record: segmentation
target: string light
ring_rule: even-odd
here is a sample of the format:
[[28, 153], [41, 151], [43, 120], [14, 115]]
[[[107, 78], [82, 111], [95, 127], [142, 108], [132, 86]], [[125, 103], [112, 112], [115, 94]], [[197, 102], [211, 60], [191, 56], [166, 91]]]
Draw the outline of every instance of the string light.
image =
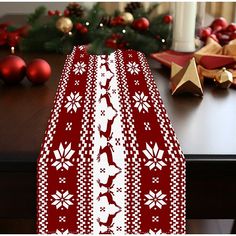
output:
[[91, 24], [88, 22], [85, 23], [87, 27], [88, 26]]
[[125, 34], [126, 32], [125, 28], [124, 30], [123, 28], [122, 33]]
[[165, 39], [160, 40], [163, 42], [161, 43], [165, 43]]
[[103, 27], [103, 23], [100, 23], [99, 26], [102, 27]]

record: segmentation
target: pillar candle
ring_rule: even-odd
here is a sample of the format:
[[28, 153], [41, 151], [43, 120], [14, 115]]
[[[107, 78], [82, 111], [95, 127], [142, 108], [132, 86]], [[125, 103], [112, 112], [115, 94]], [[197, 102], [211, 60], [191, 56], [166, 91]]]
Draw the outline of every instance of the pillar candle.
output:
[[176, 51], [185, 52], [191, 52], [195, 51], [195, 27], [196, 19], [197, 3], [195, 2], [177, 2], [175, 3], [174, 4], [174, 17], [173, 36], [172, 49]]

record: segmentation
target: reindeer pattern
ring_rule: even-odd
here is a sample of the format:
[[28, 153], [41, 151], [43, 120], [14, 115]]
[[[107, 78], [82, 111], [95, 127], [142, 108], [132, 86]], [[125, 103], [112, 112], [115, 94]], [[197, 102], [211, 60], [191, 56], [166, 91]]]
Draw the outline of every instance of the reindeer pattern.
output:
[[117, 189], [120, 183], [117, 179], [122, 173], [121, 165], [116, 162], [117, 154], [115, 154], [114, 145], [114, 139], [116, 134], [115, 123], [119, 120], [118, 111], [115, 105], [113, 96], [117, 96], [112, 94], [112, 89], [114, 89], [114, 85], [113, 81], [115, 76], [111, 66], [109, 56], [104, 55], [99, 58], [101, 58], [99, 67], [103, 73], [98, 84], [98, 88], [100, 93], [98, 96], [98, 106], [102, 107], [107, 114], [110, 114], [106, 117], [102, 117], [101, 114], [97, 126], [97, 137], [101, 146], [97, 149], [95, 161], [100, 166], [105, 166], [110, 169], [111, 167], [110, 173], [106, 168], [102, 168], [104, 172], [97, 176], [97, 178], [94, 184], [97, 185], [97, 202], [103, 206], [105, 214], [98, 214], [96, 219], [99, 227], [99, 234], [111, 234], [115, 233], [115, 228], [117, 223], [115, 218], [122, 213], [122, 208], [120, 204], [119, 197], [117, 197]]

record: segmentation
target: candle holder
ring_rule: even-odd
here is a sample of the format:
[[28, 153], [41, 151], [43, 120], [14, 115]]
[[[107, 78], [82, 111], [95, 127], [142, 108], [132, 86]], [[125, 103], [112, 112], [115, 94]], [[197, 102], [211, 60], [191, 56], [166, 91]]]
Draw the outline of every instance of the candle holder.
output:
[[176, 2], [172, 4], [172, 14], [174, 19], [173, 28], [173, 33], [172, 48], [174, 51], [185, 52], [194, 52], [196, 49], [196, 37], [198, 29], [202, 27], [204, 22], [205, 12], [205, 3], [189, 2]]

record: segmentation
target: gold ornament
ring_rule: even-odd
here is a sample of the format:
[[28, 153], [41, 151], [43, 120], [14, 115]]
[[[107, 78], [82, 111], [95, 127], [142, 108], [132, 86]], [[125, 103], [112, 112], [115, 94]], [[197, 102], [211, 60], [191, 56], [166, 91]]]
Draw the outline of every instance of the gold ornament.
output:
[[190, 60], [190, 62], [184, 67], [182, 67], [174, 63], [172, 63], [171, 72], [171, 82], [170, 80], [172, 95], [175, 95], [183, 93], [190, 93], [196, 95], [203, 96], [202, 82], [199, 77], [196, 65], [195, 59], [194, 58]]
[[70, 33], [73, 27], [73, 24], [70, 18], [66, 17], [62, 16], [64, 17], [60, 17], [56, 22], [56, 28], [60, 31], [64, 33]]
[[129, 12], [125, 12], [123, 13], [122, 13], [121, 17], [123, 18], [125, 26], [126, 25], [128, 25], [133, 23], [134, 19], [133, 15]]
[[215, 78], [217, 83], [220, 88], [226, 89], [230, 87], [233, 81], [233, 77], [232, 73], [226, 70], [226, 68], [223, 68], [217, 73]]

